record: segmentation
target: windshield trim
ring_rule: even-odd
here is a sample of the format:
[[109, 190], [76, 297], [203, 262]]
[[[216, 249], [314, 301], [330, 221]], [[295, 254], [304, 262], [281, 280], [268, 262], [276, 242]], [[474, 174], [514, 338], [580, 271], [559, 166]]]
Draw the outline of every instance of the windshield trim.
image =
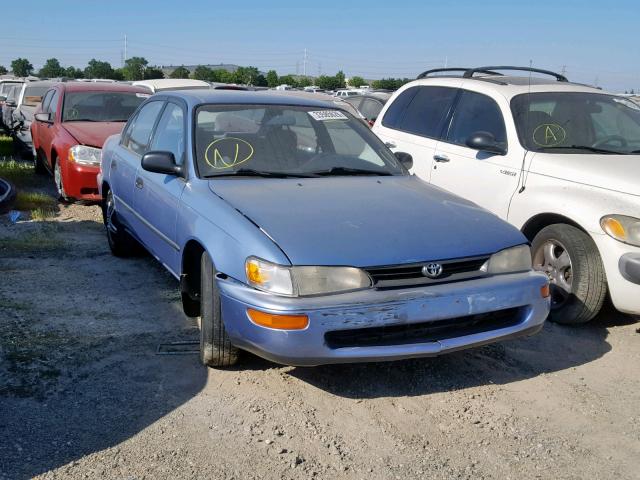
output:
[[[191, 131], [189, 136], [191, 141], [191, 150], [192, 162], [196, 178], [208, 181], [217, 179], [215, 176], [201, 175], [197, 154], [196, 128], [197, 124], [197, 114], [202, 107], [211, 106], [230, 107], [234, 106], [243, 107], [282, 107], [305, 108], [321, 110], [336, 110], [348, 116], [350, 120], [361, 123], [364, 128], [367, 128], [362, 121], [346, 110], [333, 106], [304, 104], [283, 101], [276, 103], [256, 103], [258, 102], [245, 103], [231, 102], [227, 103], [221, 102], [203, 102], [197, 103], [192, 106], [191, 119]], [[375, 149], [376, 153], [380, 150], [389, 149], [379, 137], [371, 132], [373, 142], [378, 144], [379, 148]], [[412, 174], [398, 160], [397, 164], [401, 172], [397, 174], [391, 174], [394, 176], [408, 176]], [[331, 178], [331, 176], [319, 176], [314, 178]], [[242, 177], [246, 179], [252, 177]], [[291, 180], [297, 180], [292, 177]], [[223, 178], [230, 178], [228, 176]]]

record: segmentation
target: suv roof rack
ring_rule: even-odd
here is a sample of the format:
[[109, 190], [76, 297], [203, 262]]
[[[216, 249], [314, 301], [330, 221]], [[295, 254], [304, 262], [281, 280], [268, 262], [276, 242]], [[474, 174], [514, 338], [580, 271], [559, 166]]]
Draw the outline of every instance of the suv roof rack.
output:
[[551, 76], [560, 82], [568, 82], [568, 79], [563, 75], [547, 70], [528, 67], [506, 66], [484, 66], [486, 67], [470, 68], [440, 68], [428, 70], [418, 75], [416, 79], [421, 79], [437, 73], [454, 72], [462, 72], [462, 78], [475, 78], [474, 75], [480, 73], [487, 75], [500, 76], [505, 76], [497, 70], [521, 71], [526, 72], [538, 73]]
[[492, 71], [491, 69], [481, 68], [476, 69], [466, 68], [436, 68], [423, 72], [417, 76], [417, 79], [420, 79], [436, 73], [453, 72], [461, 72], [465, 74], [471, 70], [475, 70], [478, 73], [483, 73], [493, 75], [501, 76], [502, 74], [498, 72]]
[[463, 78], [473, 78], [474, 73], [485, 73], [488, 71], [499, 70], [520, 71], [527, 72], [538, 73], [555, 77], [557, 81], [562, 82], [568, 82], [568, 79], [564, 75], [560, 74], [547, 70], [540, 69], [529, 67], [505, 66], [487, 66], [484, 67], [469, 69], [463, 74]]

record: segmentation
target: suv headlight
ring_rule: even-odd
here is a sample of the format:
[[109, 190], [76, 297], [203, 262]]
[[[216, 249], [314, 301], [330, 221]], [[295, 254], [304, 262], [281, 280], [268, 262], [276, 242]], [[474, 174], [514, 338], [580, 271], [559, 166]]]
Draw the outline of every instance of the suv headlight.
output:
[[494, 254], [490, 258], [480, 269], [490, 274], [498, 274], [513, 273], [527, 271], [532, 269], [532, 259], [530, 247], [527, 245], [521, 245], [503, 250]]
[[640, 219], [623, 215], [607, 215], [601, 219], [600, 224], [603, 230], [611, 237], [621, 242], [635, 246], [640, 246]]
[[271, 263], [254, 257], [249, 257], [245, 264], [248, 283], [255, 288], [272, 293], [290, 296], [307, 296], [345, 292], [369, 288], [372, 284], [370, 277], [361, 269], [350, 267], [302, 266], [287, 267]]
[[84, 165], [99, 166], [100, 164], [101, 149], [86, 146], [82, 145], [75, 145], [69, 149], [68, 159], [69, 161]]

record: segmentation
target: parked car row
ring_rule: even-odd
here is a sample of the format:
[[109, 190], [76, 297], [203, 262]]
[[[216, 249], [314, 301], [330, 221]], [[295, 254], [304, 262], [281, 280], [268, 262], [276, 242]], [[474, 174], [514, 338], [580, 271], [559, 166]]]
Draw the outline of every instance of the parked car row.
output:
[[[113, 254], [124, 258], [144, 246], [179, 280], [185, 314], [201, 318], [201, 360], [208, 366], [231, 366], [244, 349], [278, 362], [297, 365], [380, 360], [428, 356], [537, 332], [551, 310], [551, 320], [564, 323], [586, 323], [598, 312], [607, 294], [619, 310], [638, 315], [640, 274], [640, 198], [638, 194], [640, 139], [640, 108], [630, 100], [570, 82], [553, 72], [513, 67], [488, 67], [425, 73], [393, 94], [370, 92], [344, 100], [327, 94], [299, 91], [232, 91], [155, 86], [68, 82], [54, 84], [45, 92], [31, 128], [37, 170], [52, 173], [61, 198], [101, 201], [107, 238]], [[501, 71], [526, 71], [527, 77], [507, 76]]]

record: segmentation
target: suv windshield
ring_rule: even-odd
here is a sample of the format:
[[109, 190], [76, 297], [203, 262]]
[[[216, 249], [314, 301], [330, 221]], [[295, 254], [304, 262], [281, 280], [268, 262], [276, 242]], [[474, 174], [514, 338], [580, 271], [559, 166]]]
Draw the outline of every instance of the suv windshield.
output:
[[520, 141], [524, 147], [532, 151], [577, 154], [599, 154], [606, 153], [621, 154], [640, 153], [640, 106], [629, 99], [606, 94], [574, 92], [544, 92], [518, 95], [512, 99], [511, 105]]
[[90, 92], [68, 92], [65, 96], [62, 115], [62, 122], [75, 121], [114, 122], [126, 122], [136, 109], [147, 97], [147, 95], [140, 95], [133, 92], [105, 92], [94, 91]]
[[405, 175], [406, 171], [395, 157], [361, 121], [340, 110], [276, 105], [204, 105], [197, 109], [195, 131], [196, 155], [199, 174], [204, 177], [243, 175], [268, 176], [290, 176], [309, 177], [329, 175]]

